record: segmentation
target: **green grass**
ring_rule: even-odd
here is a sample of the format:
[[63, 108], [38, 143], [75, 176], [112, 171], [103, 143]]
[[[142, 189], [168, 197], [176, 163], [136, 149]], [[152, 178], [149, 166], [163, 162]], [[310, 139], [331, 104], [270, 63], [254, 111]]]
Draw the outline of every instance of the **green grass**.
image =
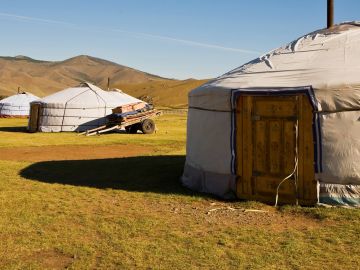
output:
[[[34, 134], [24, 133], [21, 127], [26, 124], [26, 120], [0, 119], [0, 269], [61, 269], [66, 267], [72, 269], [268, 269], [358, 269], [360, 264], [360, 249], [358, 244], [360, 232], [360, 214], [358, 210], [338, 208], [307, 208], [286, 206], [277, 210], [257, 202], [222, 201], [212, 197], [190, 191], [182, 187], [179, 182], [185, 158], [185, 116], [168, 115], [157, 118], [158, 132], [152, 135], [111, 134], [87, 138], [71, 133], [52, 134], [38, 133]], [[1, 147], [13, 147], [15, 151], [25, 146], [44, 147], [54, 145], [91, 145], [95, 148], [100, 145], [120, 145], [141, 145], [152, 148], [148, 154], [132, 157], [101, 159], [79, 160], [51, 160], [38, 162], [10, 161], [1, 154]], [[207, 214], [210, 209], [227, 206], [244, 209], [264, 209], [266, 213], [220, 210]]]

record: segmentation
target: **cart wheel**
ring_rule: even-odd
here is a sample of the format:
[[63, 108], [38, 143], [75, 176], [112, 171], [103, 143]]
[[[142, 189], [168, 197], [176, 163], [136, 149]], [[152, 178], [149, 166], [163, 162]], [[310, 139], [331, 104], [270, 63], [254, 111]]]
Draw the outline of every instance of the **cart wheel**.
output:
[[132, 134], [136, 134], [139, 129], [140, 128], [138, 124], [136, 124], [129, 126], [125, 127], [126, 132]]
[[154, 133], [155, 129], [155, 124], [153, 120], [151, 119], [145, 119], [145, 120], [141, 122], [141, 129], [144, 134], [150, 134]]

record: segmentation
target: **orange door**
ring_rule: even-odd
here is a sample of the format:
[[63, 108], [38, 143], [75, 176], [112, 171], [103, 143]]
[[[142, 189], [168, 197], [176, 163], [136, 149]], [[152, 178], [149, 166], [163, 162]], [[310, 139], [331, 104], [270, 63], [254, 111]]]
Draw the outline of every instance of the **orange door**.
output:
[[241, 96], [238, 101], [237, 116], [237, 172], [238, 176], [237, 187], [237, 194], [239, 198], [259, 200], [266, 202], [274, 202], [278, 185], [284, 178], [291, 174], [295, 167], [295, 157], [298, 158], [297, 174], [298, 178], [296, 188], [294, 176], [282, 183], [279, 189], [279, 203], [295, 203], [297, 197], [301, 204], [315, 204], [317, 197], [314, 170], [314, 161], [312, 129], [312, 107], [305, 95], [277, 96]]

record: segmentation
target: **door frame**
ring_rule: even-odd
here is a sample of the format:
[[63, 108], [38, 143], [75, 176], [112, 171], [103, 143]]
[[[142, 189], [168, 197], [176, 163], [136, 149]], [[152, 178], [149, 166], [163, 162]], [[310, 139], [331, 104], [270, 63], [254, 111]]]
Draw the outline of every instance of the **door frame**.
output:
[[321, 139], [320, 124], [320, 120], [318, 116], [318, 111], [319, 105], [315, 97], [314, 92], [311, 86], [304, 86], [302, 87], [293, 87], [287, 88], [283, 87], [273, 88], [240, 88], [231, 90], [231, 108], [232, 106], [231, 120], [231, 171], [233, 175], [240, 175], [237, 171], [237, 153], [236, 141], [237, 129], [236, 125], [237, 121], [237, 103], [240, 96], [292, 96], [300, 94], [306, 95], [313, 110], [312, 125], [313, 132], [314, 152], [314, 170], [316, 174], [322, 171]]

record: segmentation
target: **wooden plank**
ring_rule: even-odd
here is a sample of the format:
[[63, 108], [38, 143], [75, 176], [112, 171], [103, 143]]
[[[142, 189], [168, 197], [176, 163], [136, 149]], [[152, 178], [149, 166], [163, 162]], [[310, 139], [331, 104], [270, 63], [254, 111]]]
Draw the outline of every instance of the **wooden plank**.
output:
[[304, 121], [309, 121], [306, 119], [304, 119], [303, 109], [304, 103], [303, 105], [304, 98], [303, 100], [304, 95], [298, 95], [298, 116], [299, 114], [298, 123], [298, 137], [299, 135], [298, 142], [298, 187], [297, 194], [299, 199], [303, 199], [304, 197], [303, 190], [304, 192], [304, 177], [303, 173], [304, 169], [304, 155], [303, 157], [304, 151], [303, 152], [304, 147], [304, 135], [303, 137], [305, 125], [304, 127]]
[[303, 138], [304, 144], [303, 165], [304, 163], [303, 170], [303, 181], [304, 185], [303, 194], [303, 198], [310, 201], [315, 203], [317, 200], [317, 184], [315, 179], [314, 158], [314, 148], [312, 126], [312, 122], [313, 110], [307, 98], [308, 97], [303, 96], [304, 101], [303, 104], [303, 113], [305, 121], [304, 122]]
[[284, 139], [283, 152], [283, 173], [284, 175], [288, 175], [293, 171], [295, 164], [295, 132], [294, 127], [295, 123], [292, 121], [284, 121], [283, 128], [284, 128], [283, 133], [284, 131], [283, 141]]
[[139, 118], [145, 116], [151, 115], [157, 112], [155, 111], [157, 110], [149, 110], [149, 111], [137, 113], [132, 115], [128, 115], [122, 118], [125, 120], [128, 119], [134, 119]]
[[101, 129], [97, 129], [97, 131], [93, 131], [91, 132], [85, 133], [86, 136], [90, 136], [99, 135], [103, 133], [105, 133], [116, 129], [120, 129], [120, 126], [116, 125], [111, 127]]
[[267, 117], [288, 117], [295, 116], [297, 112], [296, 109], [296, 105], [290, 98], [290, 100], [282, 98], [279, 98], [270, 100], [261, 99], [256, 101], [255, 110], [257, 115], [259, 115]]
[[[275, 199], [276, 191], [277, 188], [279, 184], [282, 180], [282, 178], [277, 176], [272, 176], [266, 175], [268, 176], [260, 176], [256, 177], [256, 184], [255, 186], [258, 194], [265, 197], [266, 196], [270, 197], [270, 200]], [[279, 200], [282, 202], [285, 196], [288, 199], [292, 199], [293, 203], [295, 201], [294, 186], [294, 182], [293, 180], [289, 180], [282, 183], [279, 189]]]
[[131, 117], [116, 117], [112, 115], [110, 115], [108, 116], [109, 122], [109, 124], [115, 125], [117, 124], [121, 124], [122, 126], [123, 127], [134, 124], [135, 123], [139, 123], [145, 119], [154, 118], [159, 116], [163, 113], [161, 112], [156, 110], [152, 110], [145, 113], [141, 113], [134, 115]]
[[270, 169], [270, 173], [275, 174], [279, 174], [280, 172], [280, 160], [281, 140], [281, 122], [279, 121], [270, 121], [269, 124], [270, 133], [269, 142], [269, 155], [270, 153], [269, 159]]
[[252, 139], [252, 117], [251, 119], [252, 113], [252, 104], [253, 100], [251, 96], [244, 96], [244, 100], [243, 103], [244, 107], [243, 114], [244, 114], [243, 121], [243, 168], [244, 190], [244, 194], [252, 194], [255, 192], [252, 188], [252, 173], [253, 161], [252, 154], [253, 150]]
[[235, 113], [236, 121], [236, 135], [235, 133], [236, 139], [236, 163], [237, 183], [237, 194], [242, 194], [244, 193], [244, 189], [243, 168], [243, 118], [243, 96], [240, 96], [237, 101], [236, 114]]
[[264, 173], [268, 170], [266, 170], [267, 164], [266, 159], [267, 155], [266, 138], [266, 122], [262, 120], [263, 121], [255, 121], [254, 126], [254, 148], [255, 146], [254, 155], [254, 170], [259, 173]]
[[78, 134], [79, 135], [83, 135], [87, 134], [103, 129], [107, 127], [107, 125], [102, 125], [104, 126], [100, 126], [96, 128], [87, 130]]
[[117, 107], [113, 109], [112, 110], [113, 113], [121, 113], [130, 112], [138, 110], [145, 108], [146, 104], [145, 102], [137, 102], [135, 103], [127, 104]]

